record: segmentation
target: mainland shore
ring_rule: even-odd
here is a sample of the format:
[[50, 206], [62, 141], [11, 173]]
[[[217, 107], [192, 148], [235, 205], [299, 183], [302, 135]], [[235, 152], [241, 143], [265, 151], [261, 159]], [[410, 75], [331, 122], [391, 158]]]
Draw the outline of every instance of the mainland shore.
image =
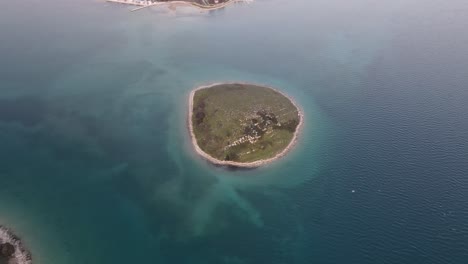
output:
[[193, 102], [194, 96], [197, 91], [219, 85], [228, 84], [233, 84], [248, 85], [251, 83], [233, 82], [225, 82], [221, 83], [215, 83], [201, 86], [197, 87], [190, 92], [188, 106], [189, 110], [188, 117], [188, 128], [190, 133], [191, 141], [196, 153], [203, 157], [203, 158], [216, 165], [225, 166], [237, 167], [242, 168], [256, 168], [273, 162], [281, 158], [287, 154], [296, 144], [298, 140], [303, 124], [304, 120], [304, 116], [303, 112], [297, 103], [291, 97], [276, 89], [271, 87], [262, 85], [262, 87], [268, 88], [273, 90], [279, 93], [283, 96], [289, 99], [291, 103], [295, 106], [298, 112], [299, 122], [293, 135], [292, 139], [285, 149], [271, 158], [250, 162], [240, 162], [221, 160], [215, 158], [210, 155], [202, 150], [199, 146], [193, 130], [192, 118], [193, 114]]
[[203, 10], [214, 10], [221, 9], [231, 4], [239, 2], [249, 2], [253, 0], [231, 0], [224, 2], [213, 4], [202, 4], [195, 2], [179, 0], [167, 1], [161, 2], [163, 1], [158, 1], [154, 2], [147, 0], [105, 0], [108, 2], [138, 6], [140, 6], [130, 11], [137, 11], [148, 7], [157, 6], [167, 6], [171, 9], [175, 9], [177, 5], [178, 6], [189, 6]]

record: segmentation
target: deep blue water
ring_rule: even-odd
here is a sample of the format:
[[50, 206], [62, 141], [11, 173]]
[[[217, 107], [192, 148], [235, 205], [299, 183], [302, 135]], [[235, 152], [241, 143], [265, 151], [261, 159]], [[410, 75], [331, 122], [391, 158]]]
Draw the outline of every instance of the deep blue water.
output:
[[[447, 263], [462, 264], [468, 261], [468, 36], [468, 5], [464, 0], [352, 1], [294, 1], [264, 0], [203, 14], [181, 10], [174, 12], [152, 10], [130, 13], [129, 8], [93, 0], [47, 0], [43, 1], [3, 1], [0, 5], [0, 223], [11, 226], [31, 249], [35, 263], [152, 263], [299, 264], [322, 263]], [[275, 86], [294, 97], [305, 111], [305, 126], [296, 149], [276, 164], [252, 171], [231, 171], [210, 166], [192, 152], [185, 125], [186, 104], [189, 91], [196, 86], [215, 81], [247, 81]]]

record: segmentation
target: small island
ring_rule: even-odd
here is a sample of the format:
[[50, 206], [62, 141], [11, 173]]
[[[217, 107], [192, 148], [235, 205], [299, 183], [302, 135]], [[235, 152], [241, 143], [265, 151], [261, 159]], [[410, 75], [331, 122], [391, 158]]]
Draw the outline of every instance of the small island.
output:
[[4, 226], [0, 225], [0, 264], [32, 264], [32, 258], [30, 252], [24, 247], [23, 243], [19, 237], [14, 234], [12, 230]]
[[295, 143], [303, 121], [303, 116], [301, 110], [293, 100], [284, 94], [273, 88], [253, 84], [239, 83], [218, 83], [210, 85], [199, 87], [191, 92], [189, 98], [189, 113], [188, 120], [190, 133], [194, 147], [197, 153], [214, 164], [238, 167], [257, 167], [273, 161], [285, 155]]

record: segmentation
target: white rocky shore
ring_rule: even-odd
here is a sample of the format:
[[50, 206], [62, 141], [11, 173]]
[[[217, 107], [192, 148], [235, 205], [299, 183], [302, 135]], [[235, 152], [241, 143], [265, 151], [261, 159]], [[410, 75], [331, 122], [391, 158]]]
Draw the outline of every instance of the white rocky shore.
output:
[[20, 238], [14, 234], [12, 230], [4, 226], [0, 225], [0, 260], [6, 260], [8, 264], [32, 264], [32, 258], [30, 253], [24, 246]]

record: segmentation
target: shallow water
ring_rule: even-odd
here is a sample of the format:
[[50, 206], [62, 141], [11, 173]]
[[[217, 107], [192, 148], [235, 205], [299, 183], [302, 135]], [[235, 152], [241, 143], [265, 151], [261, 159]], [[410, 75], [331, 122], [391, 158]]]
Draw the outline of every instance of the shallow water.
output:
[[[468, 257], [468, 187], [467, 84], [468, 53], [466, 28], [468, 8], [464, 1], [385, 1], [377, 4], [369, 0], [335, 1], [305, 1], [258, 0], [250, 5], [238, 5], [219, 11], [202, 14], [184, 11], [177, 13], [153, 10], [130, 13], [129, 8], [93, 0], [2, 1], [0, 8], [0, 222], [15, 229], [32, 251], [35, 263], [289, 263], [464, 263]], [[192, 152], [185, 121], [187, 97], [193, 87], [217, 81], [246, 81], [278, 87], [296, 99], [305, 112], [305, 125], [297, 148], [281, 161], [261, 169], [232, 171], [211, 167]]]

